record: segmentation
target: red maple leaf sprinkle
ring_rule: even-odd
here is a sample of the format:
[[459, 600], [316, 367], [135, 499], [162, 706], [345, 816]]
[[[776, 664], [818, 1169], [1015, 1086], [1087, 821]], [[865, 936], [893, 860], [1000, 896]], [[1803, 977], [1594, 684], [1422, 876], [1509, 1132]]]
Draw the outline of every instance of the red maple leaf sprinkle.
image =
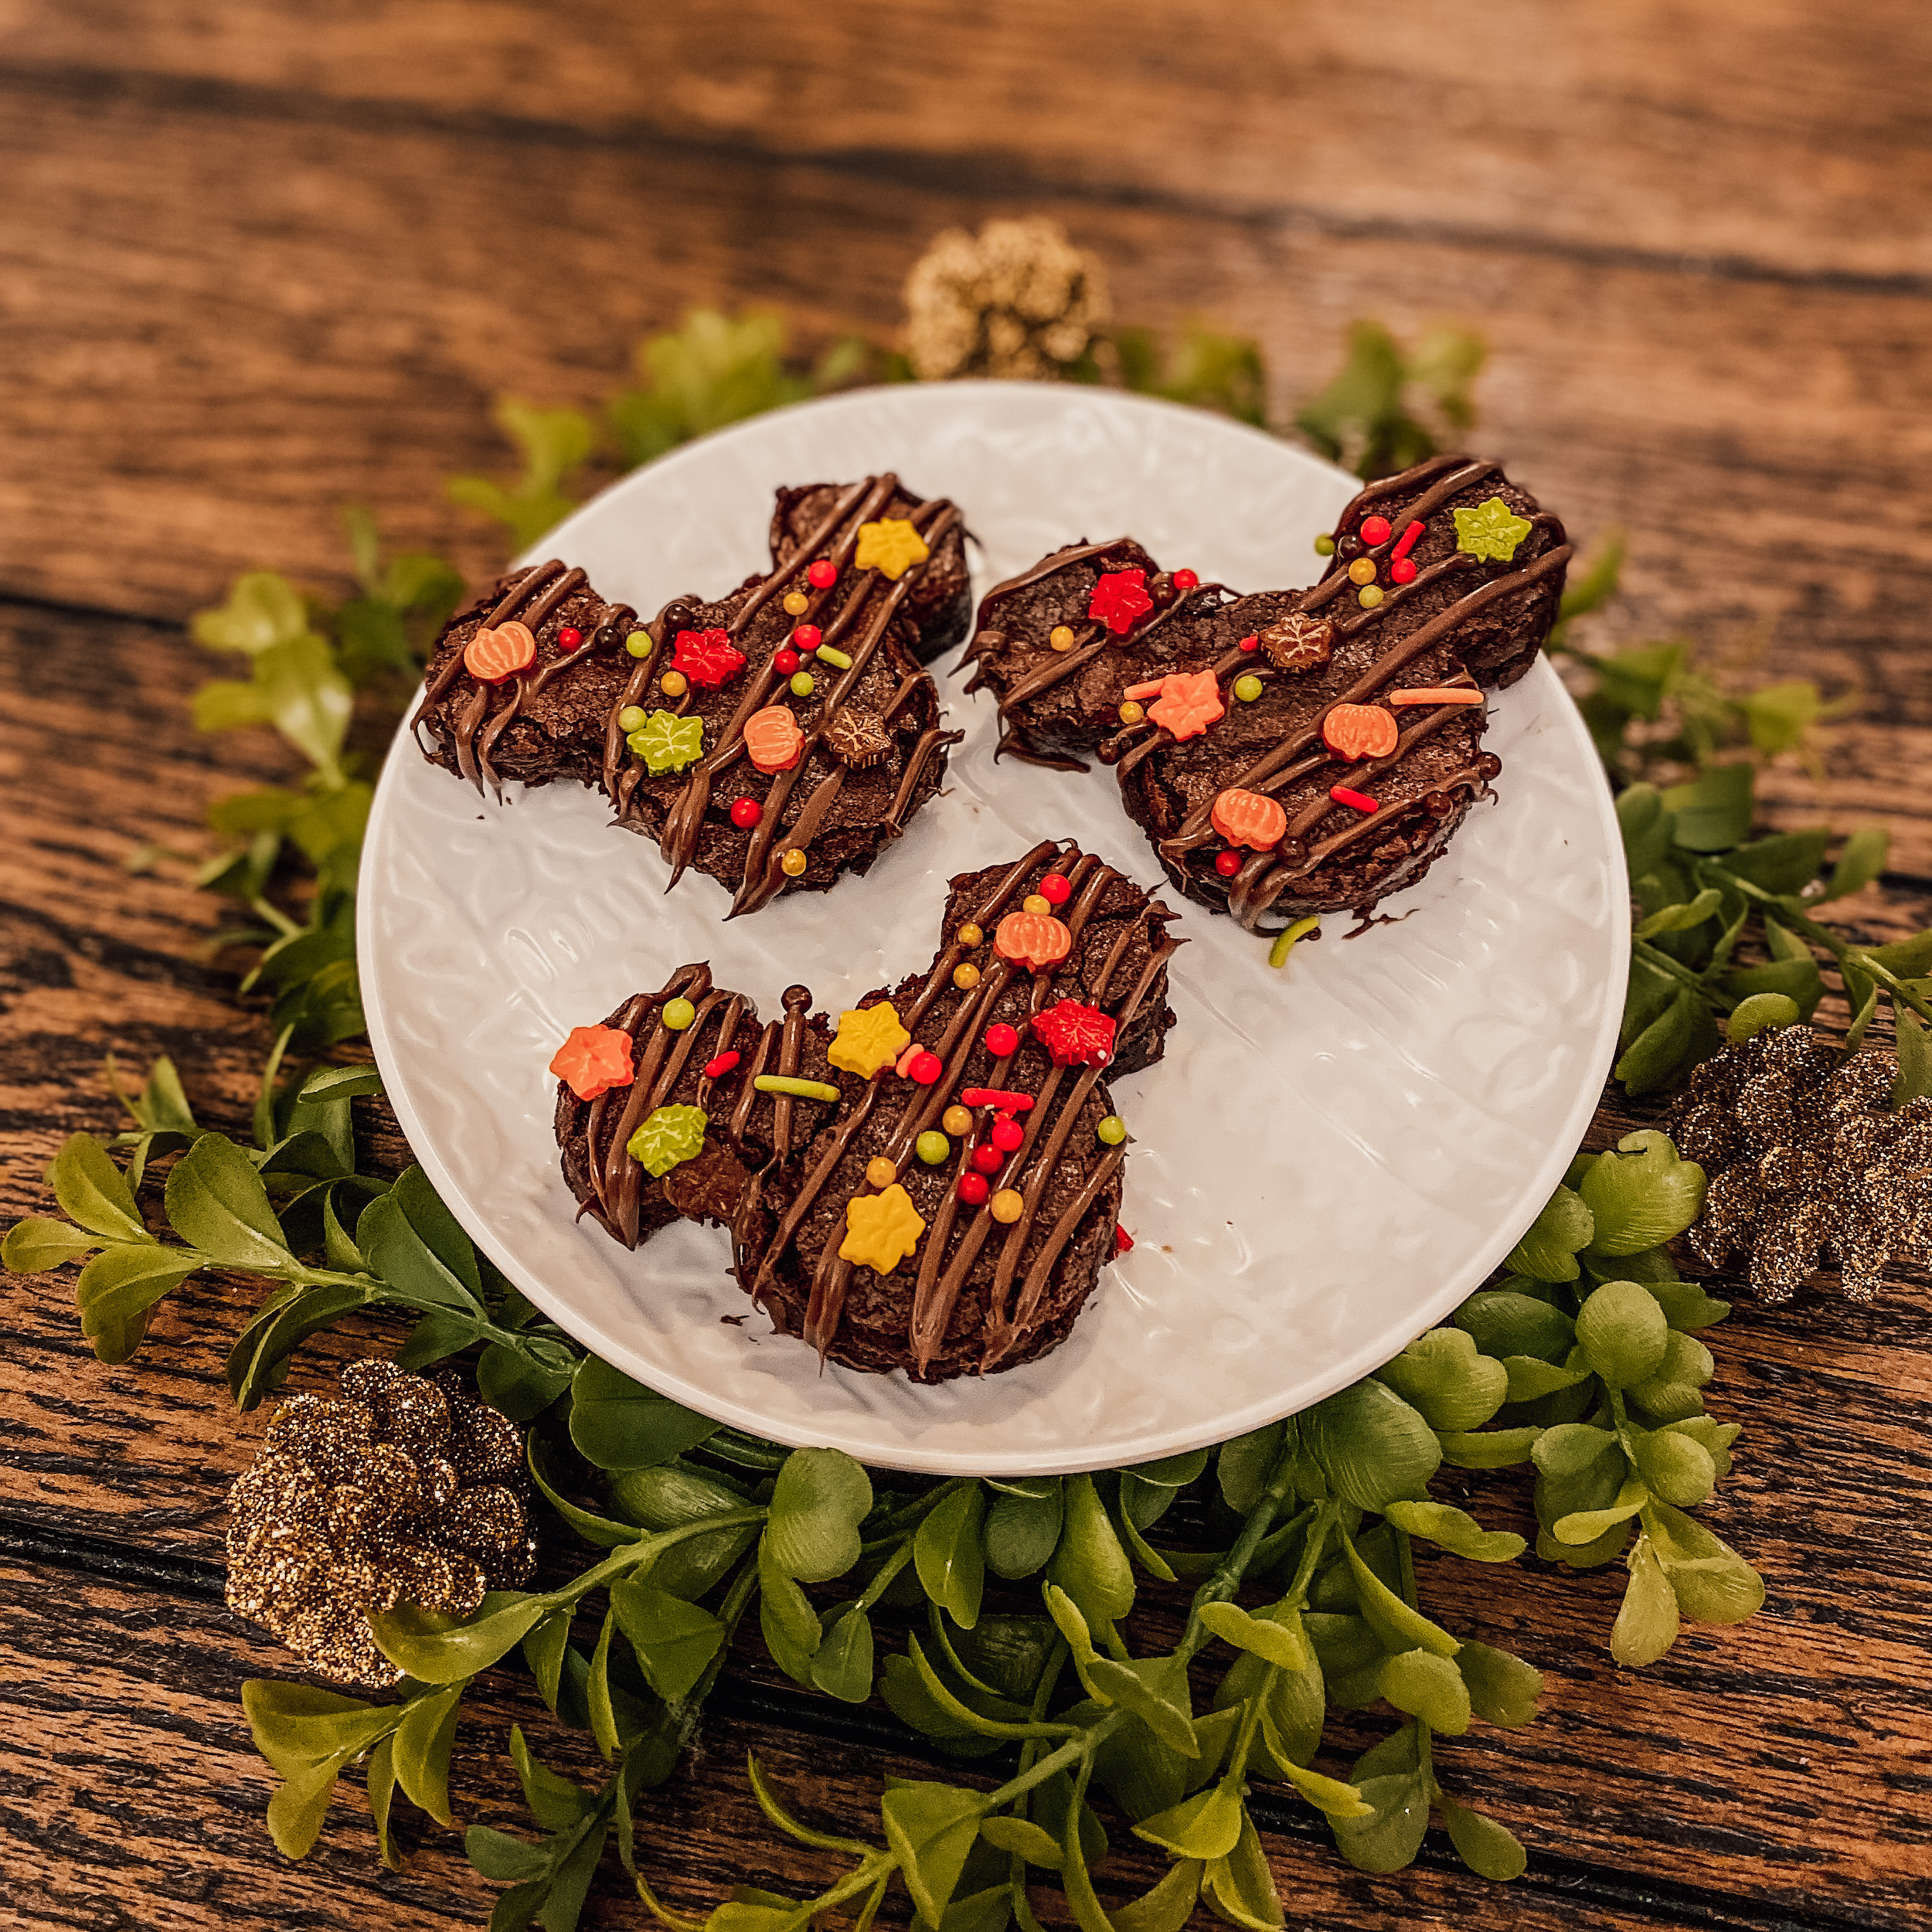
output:
[[699, 631], [684, 630], [676, 633], [672, 667], [700, 687], [714, 689], [723, 685], [740, 671], [747, 662], [746, 657], [731, 644], [729, 631], [720, 627]]
[[1145, 570], [1136, 569], [1102, 573], [1094, 589], [1087, 614], [1090, 617], [1100, 620], [1117, 636], [1128, 632], [1135, 620], [1153, 608], [1151, 597], [1145, 589]]
[[600, 1025], [573, 1028], [549, 1063], [549, 1071], [567, 1084], [580, 1100], [589, 1100], [613, 1087], [631, 1085], [634, 1079], [633, 1041], [627, 1032]]
[[1100, 1009], [1070, 998], [1063, 998], [1031, 1020], [1032, 1032], [1046, 1048], [1056, 1066], [1103, 1066], [1111, 1060], [1116, 1030], [1116, 1021]]
[[1134, 1245], [1134, 1240], [1121, 1225], [1117, 1224], [1114, 1233], [1114, 1254], [1117, 1257], [1131, 1250]]

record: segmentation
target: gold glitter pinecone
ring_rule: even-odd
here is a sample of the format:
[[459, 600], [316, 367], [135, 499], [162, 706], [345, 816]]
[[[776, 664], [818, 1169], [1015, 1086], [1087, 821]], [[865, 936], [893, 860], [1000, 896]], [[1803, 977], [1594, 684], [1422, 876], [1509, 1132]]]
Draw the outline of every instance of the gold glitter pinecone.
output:
[[1799, 1025], [1761, 1032], [1699, 1066], [1665, 1124], [1683, 1158], [1699, 1163], [1709, 1177], [1704, 1213], [1687, 1236], [1692, 1250], [1707, 1265], [1720, 1268], [1734, 1252], [1748, 1256], [1750, 1286], [1767, 1303], [1784, 1302], [1818, 1270], [1821, 1251], [1837, 1260], [1845, 1295], [1861, 1302], [1874, 1298], [1889, 1262], [1932, 1260], [1932, 1099], [1916, 1098], [1894, 1111], [1889, 1101], [1898, 1064], [1893, 1053], [1872, 1049], [1845, 1057]]
[[497, 1411], [464, 1395], [453, 1376], [422, 1378], [371, 1359], [348, 1364], [339, 1378], [340, 1400], [298, 1395], [284, 1402], [270, 1421], [262, 1452], [230, 1491], [226, 1601], [235, 1613], [264, 1626], [319, 1674], [344, 1684], [386, 1689], [403, 1675], [376, 1648], [366, 1617], [408, 1600], [425, 1609], [468, 1614], [489, 1589], [517, 1587], [527, 1580], [534, 1561], [519, 1431]]
[[987, 222], [976, 236], [957, 228], [941, 232], [913, 269], [903, 288], [907, 311], [906, 353], [917, 376], [926, 381], [968, 376], [1036, 379], [1061, 376], [1088, 354], [1111, 313], [1104, 270], [1097, 258], [1073, 246], [1057, 223], [1036, 218]]

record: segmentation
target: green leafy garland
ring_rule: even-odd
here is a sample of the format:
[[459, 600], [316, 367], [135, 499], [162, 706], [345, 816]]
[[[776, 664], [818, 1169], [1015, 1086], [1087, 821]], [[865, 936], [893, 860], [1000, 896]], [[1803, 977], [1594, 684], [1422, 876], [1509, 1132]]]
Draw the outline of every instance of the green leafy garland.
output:
[[[0, 1259], [20, 1273], [79, 1261], [81, 1324], [104, 1361], [132, 1356], [156, 1301], [203, 1268], [274, 1284], [230, 1354], [229, 1383], [243, 1409], [277, 1386], [300, 1342], [358, 1308], [407, 1309], [417, 1320], [396, 1359], [417, 1368], [474, 1347], [481, 1393], [529, 1430], [531, 1476], [572, 1532], [608, 1554], [554, 1590], [496, 1594], [460, 1621], [403, 1609], [377, 1624], [382, 1648], [407, 1674], [400, 1701], [376, 1705], [301, 1685], [250, 1682], [243, 1702], [259, 1748], [282, 1777], [268, 1821], [290, 1856], [313, 1845], [342, 1769], [362, 1762], [383, 1856], [393, 1864], [395, 1794], [448, 1824], [447, 1760], [462, 1692], [479, 1672], [519, 1659], [560, 1722], [589, 1733], [613, 1770], [594, 1792], [546, 1770], [515, 1729], [509, 1745], [540, 1841], [474, 1828], [465, 1842], [478, 1870], [505, 1883], [492, 1928], [574, 1927], [610, 1832], [645, 1904], [668, 1926], [696, 1925], [658, 1903], [638, 1858], [636, 1799], [675, 1770], [739, 1626], [753, 1609], [769, 1654], [800, 1685], [852, 1703], [876, 1695], [938, 1756], [997, 1762], [998, 1786], [887, 1781], [876, 1844], [819, 1834], [792, 1817], [753, 1762], [752, 1789], [776, 1827], [850, 1866], [810, 1900], [743, 1890], [703, 1921], [714, 1932], [787, 1932], [845, 1906], [867, 1925], [896, 1876], [934, 1932], [1038, 1932], [1027, 1886], [1049, 1874], [1087, 1932], [1175, 1932], [1200, 1900], [1233, 1924], [1272, 1928], [1284, 1917], [1248, 1804], [1257, 1784], [1289, 1789], [1326, 1816], [1342, 1855], [1371, 1872], [1412, 1861], [1433, 1813], [1474, 1871], [1506, 1879], [1525, 1867], [1515, 1838], [1443, 1787], [1439, 1740], [1534, 1718], [1541, 1673], [1423, 1610], [1415, 1543], [1476, 1563], [1513, 1561], [1525, 1545], [1430, 1493], [1438, 1471], [1533, 1468], [1538, 1556], [1581, 1570], [1624, 1559], [1628, 1578], [1611, 1648], [1628, 1666], [1661, 1656], [1685, 1618], [1736, 1622], [1763, 1600], [1756, 1573], [1692, 1515], [1726, 1473], [1737, 1428], [1702, 1413], [1712, 1358], [1696, 1335], [1728, 1310], [1675, 1274], [1667, 1245], [1699, 1212], [1703, 1175], [1655, 1131], [1579, 1160], [1495, 1284], [1366, 1380], [1298, 1417], [1195, 1454], [1089, 1476], [931, 1482], [870, 1474], [834, 1450], [787, 1451], [684, 1411], [587, 1355], [502, 1280], [413, 1167], [393, 1180], [359, 1172], [350, 1104], [381, 1089], [366, 1066], [281, 1070], [361, 1034], [353, 952], [354, 872], [370, 789], [343, 748], [356, 689], [409, 681], [461, 587], [436, 558], [381, 559], [366, 515], [350, 520], [361, 595], [332, 610], [267, 573], [244, 577], [194, 634], [250, 659], [250, 678], [204, 686], [195, 714], [205, 729], [272, 723], [311, 764], [307, 786], [223, 800], [209, 816], [231, 848], [192, 876], [248, 908], [262, 957], [243, 986], [268, 992], [276, 1036], [247, 1145], [199, 1125], [172, 1064], [158, 1060], [112, 1140], [73, 1135], [48, 1174], [64, 1219], [29, 1216], [9, 1230]], [[1628, 784], [1618, 806], [1641, 907], [1620, 1074], [1634, 1094], [1667, 1085], [1721, 1043], [1815, 1008], [1827, 954], [1862, 1037], [1882, 988], [1899, 1009], [1901, 1083], [1925, 1091], [1930, 934], [1893, 947], [1855, 947], [1810, 914], [1883, 869], [1883, 834], [1855, 833], [1825, 883], [1823, 831], [1750, 842], [1752, 764], [1715, 753], [1794, 747], [1825, 711], [1811, 685], [1726, 698], [1681, 644], [1590, 655], [1567, 642], [1567, 624], [1614, 590], [1614, 547], [1572, 589], [1554, 648], [1595, 680], [1584, 706], [1615, 776], [1675, 760], [1694, 768], [1680, 784]], [[608, 411], [628, 458], [859, 374], [898, 374], [864, 344], [841, 345], [807, 376], [788, 372], [776, 322], [702, 315], [639, 352], [649, 382]], [[1428, 386], [1447, 420], [1462, 420], [1481, 345], [1427, 344], [1412, 358], [1363, 324], [1344, 372], [1301, 415], [1305, 432], [1372, 471], [1427, 452], [1403, 386]], [[527, 460], [512, 485], [460, 479], [451, 491], [529, 541], [570, 506], [563, 485], [595, 445], [587, 418], [503, 404], [499, 417]], [[1116, 363], [1135, 385], [1255, 414], [1263, 389], [1253, 347], [1198, 332], [1167, 352], [1120, 331]], [[1103, 1910], [1092, 1877], [1108, 1845], [1098, 1793], [1171, 1861], [1161, 1883], [1125, 1909]], [[1384, 1705], [1399, 1722], [1341, 1778], [1315, 1770], [1328, 1711]], [[1136, 1603], [1194, 1583], [1174, 1648], [1135, 1654]], [[270, 897], [293, 847], [314, 869], [297, 917]], [[173, 1241], [150, 1233], [138, 1196], [168, 1160], [161, 1199]], [[1762, 931], [1764, 963], [1736, 964], [1749, 931]]]

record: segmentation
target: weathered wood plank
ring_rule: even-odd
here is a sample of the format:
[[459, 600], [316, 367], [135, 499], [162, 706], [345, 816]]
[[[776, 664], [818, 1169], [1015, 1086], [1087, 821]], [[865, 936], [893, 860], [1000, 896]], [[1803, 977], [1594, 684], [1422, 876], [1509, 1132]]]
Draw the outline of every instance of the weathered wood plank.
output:
[[[899, 183], [949, 177], [974, 193], [1149, 202], [1279, 228], [1453, 236], [1497, 253], [1549, 249], [1591, 260], [1629, 250], [1684, 257], [1735, 274], [1893, 277], [1932, 271], [1932, 253], [1904, 214], [1932, 188], [1932, 150], [1913, 77], [1931, 52], [1923, 10], [1894, 0], [1825, 20], [1815, 5], [1707, 4], [1689, 12], [1650, 0], [1571, 10], [1459, 0], [1406, 17], [1393, 35], [1302, 1], [1260, 10], [1225, 0], [1186, 9], [1142, 0], [1111, 8], [1104, 33], [1078, 0], [937, 11], [895, 20], [848, 2], [803, 12], [780, 0], [749, 0], [725, 14], [692, 5], [636, 9], [608, 1], [557, 11], [521, 0], [481, 9], [451, 0], [317, 14], [267, 0], [156, 10], [117, 0], [80, 9], [41, 3], [16, 7], [9, 60], [44, 87], [175, 89], [216, 111], [243, 88], [280, 92], [301, 112], [327, 100], [376, 125], [406, 115], [502, 131], [546, 128], [581, 145], [643, 139], [825, 162]], [[1764, 159], [1772, 146], [1783, 163], [1777, 192], [1767, 192]]]

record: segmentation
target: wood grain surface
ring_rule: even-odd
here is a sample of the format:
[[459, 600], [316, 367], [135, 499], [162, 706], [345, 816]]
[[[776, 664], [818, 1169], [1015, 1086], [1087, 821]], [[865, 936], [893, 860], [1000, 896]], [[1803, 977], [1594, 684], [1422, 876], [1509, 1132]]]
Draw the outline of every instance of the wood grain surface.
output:
[[[1889, 824], [1893, 873], [1834, 915], [1888, 937], [1932, 910], [1932, 680], [1925, 670], [1932, 546], [1921, 481], [1932, 451], [1932, 124], [1923, 110], [1929, 16], [1901, 0], [1842, 10], [1811, 0], [1453, 1], [1385, 20], [1352, 9], [1132, 0], [1106, 12], [1061, 0], [932, 9], [372, 0], [321, 9], [251, 0], [1, 0], [0, 777], [0, 1219], [44, 1206], [39, 1173], [64, 1134], [117, 1124], [101, 1066], [173, 1054], [205, 1120], [245, 1124], [267, 1033], [212, 938], [222, 907], [124, 861], [151, 842], [202, 854], [209, 800], [290, 772], [265, 735], [196, 736], [185, 696], [211, 667], [182, 627], [240, 569], [281, 567], [332, 594], [347, 583], [338, 507], [366, 502], [393, 540], [443, 548], [477, 577], [501, 552], [442, 495], [451, 472], [508, 467], [487, 410], [498, 393], [590, 406], [626, 378], [634, 342], [699, 303], [780, 305], [807, 350], [850, 325], [889, 335], [906, 270], [937, 228], [1039, 210], [1105, 258], [1121, 315], [1165, 326], [1197, 314], [1263, 341], [1280, 420], [1333, 370], [1350, 319], [1465, 321], [1491, 342], [1479, 447], [1502, 454], [1584, 535], [1627, 531], [1629, 591], [1600, 635], [1692, 634], [1760, 675], [1810, 675], [1862, 699], [1829, 748], [1825, 790], [1794, 767], [1764, 787], [1771, 821]], [[1767, 1607], [1740, 1630], [1696, 1630], [1648, 1672], [1617, 1672], [1605, 1648], [1617, 1579], [1434, 1563], [1423, 1590], [1452, 1626], [1478, 1618], [1551, 1674], [1543, 1721], [1447, 1743], [1444, 1780], [1519, 1831], [1532, 1866], [1512, 1888], [1474, 1880], [1434, 1838], [1414, 1871], [1372, 1879], [1345, 1868], [1311, 1815], [1280, 1807], [1267, 1835], [1292, 1924], [1340, 1927], [1932, 1927], [1932, 1376], [1927, 1283], [1912, 1275], [1862, 1309], [1813, 1294], [1718, 1329], [1712, 1410], [1749, 1423], [1713, 1526], [1765, 1572]], [[260, 1822], [268, 1788], [235, 1702], [238, 1682], [287, 1661], [220, 1606], [222, 1498], [262, 1427], [226, 1406], [220, 1363], [254, 1296], [240, 1281], [191, 1283], [125, 1369], [94, 1363], [60, 1277], [2, 1285], [0, 1552], [11, 1749], [0, 1753], [0, 1927], [448, 1929], [485, 1922], [489, 1897], [451, 1835], [425, 1825], [407, 1872], [383, 1872], [359, 1798], [347, 1797], [309, 1861], [281, 1860]], [[881, 1713], [829, 1706], [776, 1679], [752, 1643], [735, 1658], [700, 1753], [649, 1805], [647, 1860], [672, 1902], [701, 1910], [735, 1881], [801, 1887], [816, 1868], [756, 1815], [741, 1768], [753, 1748], [813, 1817], [861, 1830], [911, 1744]], [[503, 1741], [536, 1702], [509, 1678], [486, 1685], [458, 1743], [462, 1819], [520, 1827]], [[395, 1335], [374, 1318], [307, 1351], [296, 1386]], [[1471, 1481], [1486, 1517], [1523, 1527], [1527, 1494], [1511, 1476]], [[532, 1736], [588, 1776], [571, 1739], [539, 1723]], [[363, 1126], [403, 1158], [380, 1104], [359, 1104]], [[642, 1924], [614, 1884], [594, 1923]], [[1111, 1896], [1158, 1868], [1124, 1857]], [[1633, 1123], [1607, 1104], [1593, 1145]]]

